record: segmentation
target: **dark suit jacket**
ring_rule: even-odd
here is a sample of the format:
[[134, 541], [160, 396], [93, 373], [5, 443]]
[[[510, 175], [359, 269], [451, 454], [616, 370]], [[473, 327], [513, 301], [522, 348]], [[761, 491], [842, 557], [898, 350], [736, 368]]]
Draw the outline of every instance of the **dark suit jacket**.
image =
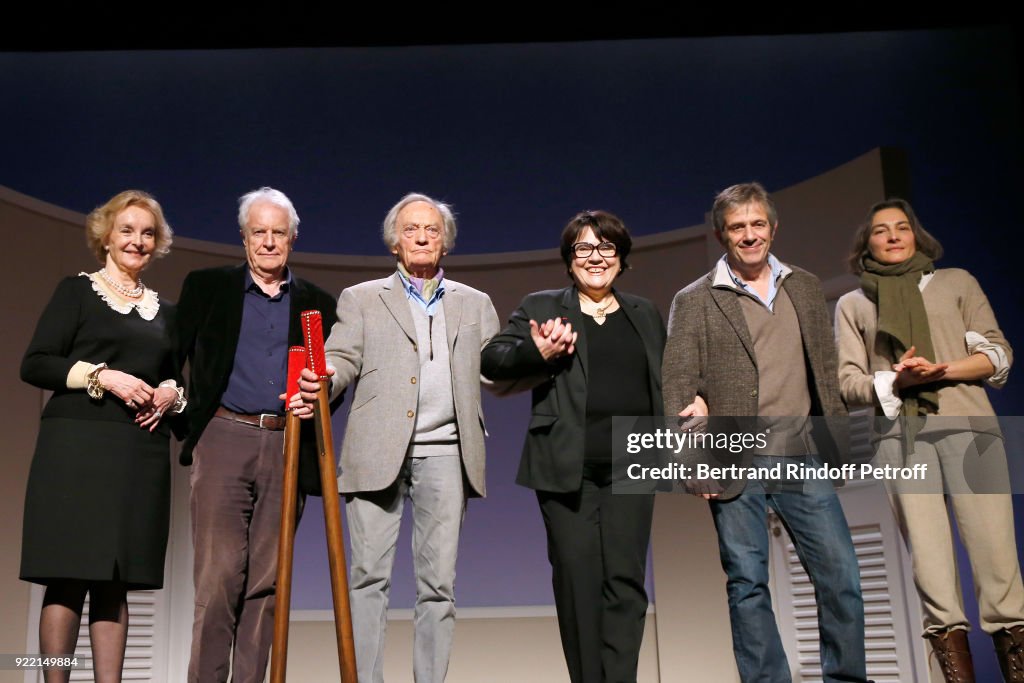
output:
[[[736, 292], [712, 286], [716, 269], [676, 293], [670, 313], [668, 339], [665, 350], [663, 372], [665, 415], [674, 417], [699, 394], [706, 401], [710, 416], [756, 416], [758, 409], [758, 367], [753, 344]], [[811, 404], [810, 414], [820, 416], [846, 416], [847, 412], [839, 394], [836, 349], [830, 320], [819, 280], [806, 271], [789, 265], [793, 272], [781, 284], [792, 302], [798, 318], [807, 372]], [[819, 448], [836, 448], [842, 441], [841, 435], [833, 434], [832, 444], [819, 444]], [[737, 494], [741, 489], [733, 486], [722, 498]], [[822, 453], [832, 463], [840, 456]], [[829, 429], [836, 425], [843, 421], [830, 421]]]
[[[483, 349], [481, 374], [494, 381], [524, 380], [526, 386], [533, 386], [531, 418], [516, 483], [533, 489], [556, 492], [577, 491], [582, 483], [587, 397], [587, 343], [583, 318], [576, 287], [543, 291], [528, 295], [511, 317], [508, 326]], [[662, 399], [660, 370], [665, 339], [665, 327], [660, 314], [651, 301], [615, 290], [620, 307], [641, 337], [647, 356], [652, 404], [660, 407]], [[543, 321], [566, 317], [578, 334], [575, 353], [551, 363], [545, 362], [530, 335], [529, 320]]]
[[[188, 402], [186, 413], [187, 430], [180, 456], [181, 465], [191, 465], [193, 449], [218, 408], [232, 369], [242, 321], [246, 264], [193, 271], [186, 276], [179, 301], [175, 340], [176, 353], [180, 364], [189, 361]], [[290, 296], [289, 346], [303, 346], [304, 342], [299, 316], [302, 311], [312, 309], [321, 311], [325, 336], [336, 320], [336, 301], [329, 293], [293, 275]], [[310, 421], [303, 423], [301, 438], [299, 489], [318, 496], [321, 490], [318, 469], [314, 425]]]

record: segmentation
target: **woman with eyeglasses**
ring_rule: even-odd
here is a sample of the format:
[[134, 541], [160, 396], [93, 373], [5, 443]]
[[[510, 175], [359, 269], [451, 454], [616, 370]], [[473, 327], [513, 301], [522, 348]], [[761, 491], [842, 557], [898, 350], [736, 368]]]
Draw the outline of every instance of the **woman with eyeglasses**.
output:
[[547, 533], [556, 607], [563, 649], [572, 682], [635, 681], [648, 600], [645, 588], [646, 561], [654, 503], [654, 493], [612, 494], [612, 416], [650, 416], [662, 406], [660, 371], [666, 332], [661, 315], [651, 301], [616, 290], [612, 285], [626, 268], [632, 240], [621, 219], [605, 211], [585, 211], [572, 218], [561, 233], [561, 252], [572, 286], [529, 294], [510, 318], [508, 326], [483, 349], [482, 374], [494, 381], [520, 380], [533, 389], [533, 408], [516, 483], [536, 490]]

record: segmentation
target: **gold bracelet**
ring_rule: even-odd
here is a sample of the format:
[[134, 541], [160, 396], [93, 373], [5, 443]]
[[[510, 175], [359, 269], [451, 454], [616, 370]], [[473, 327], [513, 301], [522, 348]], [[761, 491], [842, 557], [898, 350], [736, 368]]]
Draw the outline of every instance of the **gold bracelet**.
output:
[[86, 376], [87, 381], [86, 390], [90, 398], [97, 400], [101, 399], [104, 395], [105, 389], [99, 381], [99, 373], [103, 370], [108, 368], [107, 363], [99, 363]]

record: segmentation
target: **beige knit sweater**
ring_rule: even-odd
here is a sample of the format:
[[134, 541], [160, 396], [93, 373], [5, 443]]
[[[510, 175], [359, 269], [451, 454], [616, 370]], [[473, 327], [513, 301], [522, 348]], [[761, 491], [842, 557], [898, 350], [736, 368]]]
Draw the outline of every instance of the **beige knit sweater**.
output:
[[[963, 269], [939, 269], [921, 292], [929, 323], [935, 355], [933, 362], [942, 363], [968, 357], [966, 333], [972, 330], [1004, 350], [1008, 362], [1012, 363], [1012, 350], [999, 328], [990, 304], [974, 277]], [[848, 406], [874, 405], [879, 415], [873, 384], [874, 372], [892, 370], [893, 359], [888, 339], [877, 336], [877, 308], [859, 288], [842, 296], [838, 301], [835, 319], [839, 358], [839, 375], [841, 395]], [[994, 412], [984, 390], [984, 380], [956, 382], [938, 381], [939, 416], [993, 416]]]

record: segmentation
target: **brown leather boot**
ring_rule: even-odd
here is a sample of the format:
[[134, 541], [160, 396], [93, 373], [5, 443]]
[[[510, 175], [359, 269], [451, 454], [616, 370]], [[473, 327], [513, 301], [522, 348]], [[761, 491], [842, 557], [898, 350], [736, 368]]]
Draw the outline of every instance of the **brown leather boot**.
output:
[[1008, 683], [1015, 683], [1024, 682], [1024, 626], [1015, 626], [1002, 629], [992, 635], [997, 656], [1004, 679]]
[[945, 679], [946, 683], [975, 683], [974, 671], [966, 631], [961, 629], [951, 629], [927, 636]]

